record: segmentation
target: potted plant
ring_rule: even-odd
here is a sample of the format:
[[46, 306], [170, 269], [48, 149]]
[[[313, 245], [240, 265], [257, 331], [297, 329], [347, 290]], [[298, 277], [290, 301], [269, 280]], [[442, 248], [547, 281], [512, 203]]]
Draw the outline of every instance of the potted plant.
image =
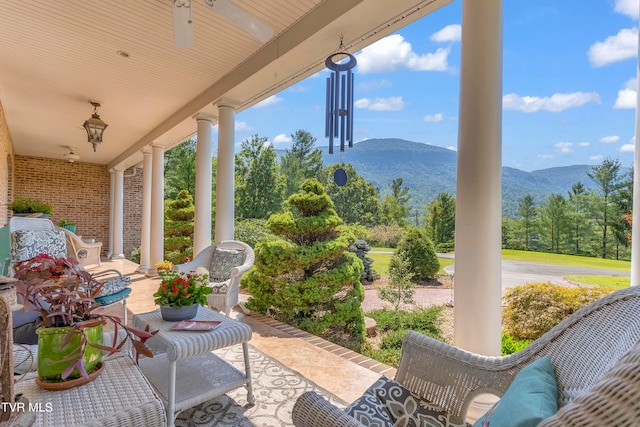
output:
[[212, 289], [208, 285], [209, 282], [207, 274], [188, 273], [173, 271], [161, 271], [159, 273], [162, 279], [158, 290], [153, 294], [155, 303], [159, 305], [163, 319], [169, 321], [176, 321], [190, 319], [196, 316], [199, 305], [206, 305], [207, 302], [206, 295], [212, 293]]
[[[96, 280], [73, 259], [56, 258], [43, 253], [30, 259], [16, 263], [15, 268], [16, 288], [22, 297], [25, 311], [33, 309], [40, 312], [42, 321], [37, 330], [38, 338], [38, 384], [45, 388], [51, 384], [82, 377], [77, 386], [88, 381], [93, 370], [99, 368], [103, 352], [116, 353], [129, 338], [137, 352], [149, 357], [154, 357], [144, 342], [155, 334], [126, 326], [119, 317], [102, 313], [95, 299], [99, 295], [104, 284]], [[114, 326], [114, 339], [112, 343], [103, 343], [102, 326], [110, 321]], [[125, 331], [124, 338], [118, 342], [118, 332], [121, 327]]]
[[20, 215], [24, 216], [34, 214], [41, 214], [40, 216], [47, 215], [45, 216], [51, 215], [53, 209], [51, 205], [43, 202], [37, 199], [31, 198], [27, 198], [19, 196], [16, 196], [11, 204], [9, 204], [9, 207], [12, 211], [14, 215]]
[[60, 227], [64, 228], [74, 233], [76, 232], [76, 225], [70, 221], [66, 219], [63, 218], [58, 221], [57, 225]]

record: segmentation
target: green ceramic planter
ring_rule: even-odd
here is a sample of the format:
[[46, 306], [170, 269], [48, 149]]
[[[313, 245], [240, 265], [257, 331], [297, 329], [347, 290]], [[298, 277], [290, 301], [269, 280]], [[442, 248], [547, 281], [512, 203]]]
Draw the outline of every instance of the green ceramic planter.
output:
[[[61, 359], [67, 356], [77, 347], [81, 340], [81, 336], [78, 332], [65, 347], [60, 348], [60, 344], [69, 330], [69, 327], [42, 327], [37, 329], [38, 339], [38, 351], [37, 355], [38, 375], [41, 379], [48, 381], [61, 381], [61, 376], [63, 372], [72, 362], [57, 362]], [[101, 361], [103, 352], [101, 350], [88, 346], [84, 356], [86, 373], [91, 373], [98, 363]], [[103, 325], [98, 325], [90, 328], [84, 328], [89, 341], [99, 344], [103, 344]], [[75, 368], [67, 379], [72, 379], [80, 377], [79, 371]]]

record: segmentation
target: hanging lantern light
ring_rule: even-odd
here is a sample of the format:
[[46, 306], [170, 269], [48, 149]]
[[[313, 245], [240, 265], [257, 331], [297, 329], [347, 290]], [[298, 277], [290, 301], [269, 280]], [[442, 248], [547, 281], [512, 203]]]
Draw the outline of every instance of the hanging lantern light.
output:
[[101, 107], [101, 104], [97, 102], [89, 100], [89, 103], [94, 106], [94, 111], [92, 115], [89, 119], [84, 122], [83, 126], [87, 132], [88, 138], [88, 142], [92, 144], [95, 153], [97, 144], [102, 143], [104, 131], [108, 125], [103, 121], [100, 118], [97, 112], [97, 107]]
[[357, 62], [354, 56], [344, 51], [341, 35], [340, 47], [338, 52], [331, 55], [325, 60], [325, 65], [331, 72], [326, 82], [326, 108], [325, 131], [326, 137], [329, 138], [329, 154], [333, 154], [334, 139], [340, 138], [340, 151], [344, 153], [345, 143], [346, 140], [350, 149], [353, 145], [353, 132], [354, 78], [352, 69], [356, 66]]

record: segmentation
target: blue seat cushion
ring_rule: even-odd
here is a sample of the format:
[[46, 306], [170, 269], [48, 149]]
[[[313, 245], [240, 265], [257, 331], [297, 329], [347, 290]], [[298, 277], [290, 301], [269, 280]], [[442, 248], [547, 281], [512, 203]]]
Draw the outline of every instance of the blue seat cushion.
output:
[[100, 305], [104, 306], [112, 304], [120, 301], [128, 297], [132, 289], [127, 287], [116, 293], [105, 296], [95, 298], [95, 301]]

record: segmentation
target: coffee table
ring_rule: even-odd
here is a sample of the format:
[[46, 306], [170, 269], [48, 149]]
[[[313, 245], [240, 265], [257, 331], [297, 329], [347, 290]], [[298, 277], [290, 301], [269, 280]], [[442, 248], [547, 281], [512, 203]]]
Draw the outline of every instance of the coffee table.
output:
[[[247, 400], [252, 405], [255, 401], [252, 388], [248, 348], [248, 343], [252, 335], [251, 327], [243, 323], [236, 321], [205, 307], [200, 307], [194, 320], [205, 321], [220, 321], [219, 325], [212, 330], [196, 331], [170, 330], [177, 322], [164, 321], [158, 310], [133, 316], [133, 326], [143, 330], [148, 324], [151, 331], [158, 330], [157, 334], [147, 342], [150, 347], [158, 348], [163, 352], [151, 358], [140, 358], [139, 367], [165, 403], [169, 426], [174, 426], [177, 413], [243, 386], [247, 387]], [[243, 345], [245, 372], [240, 371], [216, 355], [211, 351], [238, 344]]]

